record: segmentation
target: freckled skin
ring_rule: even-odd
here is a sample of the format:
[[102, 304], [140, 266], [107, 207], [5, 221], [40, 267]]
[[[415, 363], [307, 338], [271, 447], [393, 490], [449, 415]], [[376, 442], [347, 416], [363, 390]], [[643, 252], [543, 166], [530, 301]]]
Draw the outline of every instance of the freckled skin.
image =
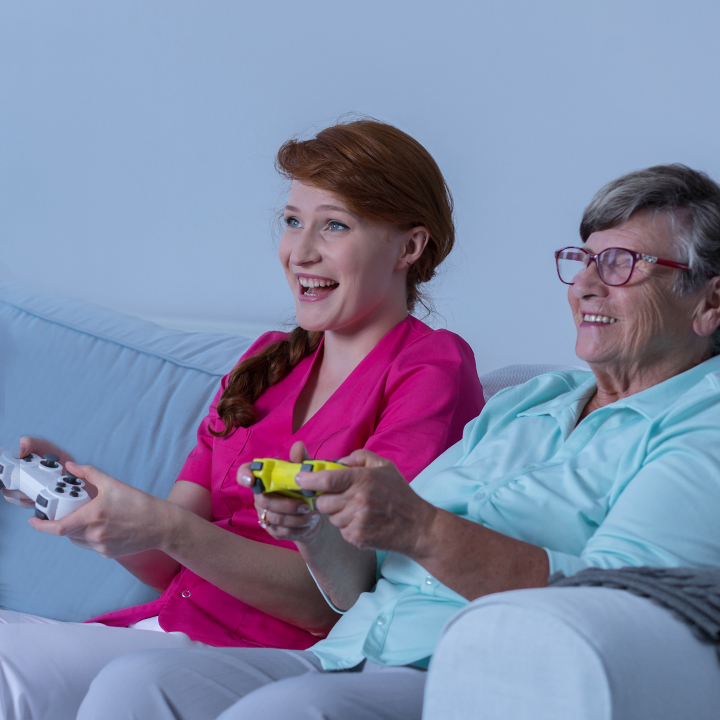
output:
[[[576, 354], [589, 364], [598, 379], [598, 393], [588, 404], [585, 414], [603, 405], [651, 386], [700, 363], [710, 356], [709, 337], [696, 321], [702, 315], [707, 293], [705, 288], [680, 297], [671, 290], [677, 274], [683, 271], [638, 260], [628, 284], [615, 287], [607, 286], [600, 280], [594, 261], [578, 276], [574, 284], [568, 287], [568, 297], [577, 329]], [[641, 211], [620, 227], [593, 233], [584, 247], [594, 254], [611, 247], [620, 247], [682, 262], [681, 249], [670, 233], [667, 218], [661, 213]], [[610, 324], [583, 324], [583, 314], [606, 315], [618, 321]]]

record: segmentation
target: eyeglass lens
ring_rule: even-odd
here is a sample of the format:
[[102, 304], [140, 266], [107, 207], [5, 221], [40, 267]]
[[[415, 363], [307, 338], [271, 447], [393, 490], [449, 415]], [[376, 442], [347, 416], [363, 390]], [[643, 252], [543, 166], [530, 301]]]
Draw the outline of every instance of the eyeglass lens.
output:
[[[598, 272], [602, 281], [609, 285], [621, 285], [628, 281], [632, 272], [634, 264], [634, 256], [628, 251], [617, 248], [609, 248], [598, 254], [597, 259]], [[559, 253], [557, 259], [558, 272], [562, 281], [569, 284], [574, 283], [576, 276], [587, 266], [589, 255], [580, 249], [568, 248]]]

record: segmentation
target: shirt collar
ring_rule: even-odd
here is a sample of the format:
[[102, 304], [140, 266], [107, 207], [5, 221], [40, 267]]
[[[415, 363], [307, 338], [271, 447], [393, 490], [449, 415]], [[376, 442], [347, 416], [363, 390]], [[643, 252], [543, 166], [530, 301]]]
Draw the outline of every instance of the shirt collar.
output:
[[[612, 410], [627, 408], [636, 411], [648, 419], [654, 418], [706, 376], [715, 373], [720, 373], [720, 354], [688, 370], [645, 390], [621, 399], [604, 407]], [[545, 415], [556, 417], [575, 404], [584, 406], [585, 402], [595, 393], [597, 386], [596, 379], [592, 376], [576, 388], [553, 399], [518, 414], [518, 417]], [[720, 376], [715, 381], [720, 388]]]

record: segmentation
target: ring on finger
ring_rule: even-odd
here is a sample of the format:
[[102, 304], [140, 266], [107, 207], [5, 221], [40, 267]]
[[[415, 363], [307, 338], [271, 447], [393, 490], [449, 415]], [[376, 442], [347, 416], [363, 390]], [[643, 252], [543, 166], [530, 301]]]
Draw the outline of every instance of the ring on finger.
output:
[[271, 525], [267, 519], [267, 515], [268, 511], [265, 507], [262, 512], [258, 521], [259, 525], [264, 529], [268, 528]]

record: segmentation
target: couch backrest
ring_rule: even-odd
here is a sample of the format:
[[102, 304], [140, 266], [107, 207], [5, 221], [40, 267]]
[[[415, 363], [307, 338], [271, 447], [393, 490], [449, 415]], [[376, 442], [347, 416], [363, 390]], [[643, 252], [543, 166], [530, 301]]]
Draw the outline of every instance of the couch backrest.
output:
[[[0, 371], [3, 388], [0, 445], [16, 447], [21, 434], [44, 436], [71, 452], [78, 461], [92, 463], [110, 474], [155, 495], [166, 497], [186, 456], [194, 444], [196, 426], [203, 417], [223, 375], [229, 371], [251, 342], [248, 338], [210, 333], [189, 333], [166, 329], [151, 323], [82, 302], [51, 296], [21, 285], [0, 285]], [[152, 599], [156, 595], [113, 562], [71, 544], [68, 540], [45, 536], [32, 530], [26, 523], [31, 512], [0, 501], [0, 606], [66, 620], [82, 620], [104, 611]]]

